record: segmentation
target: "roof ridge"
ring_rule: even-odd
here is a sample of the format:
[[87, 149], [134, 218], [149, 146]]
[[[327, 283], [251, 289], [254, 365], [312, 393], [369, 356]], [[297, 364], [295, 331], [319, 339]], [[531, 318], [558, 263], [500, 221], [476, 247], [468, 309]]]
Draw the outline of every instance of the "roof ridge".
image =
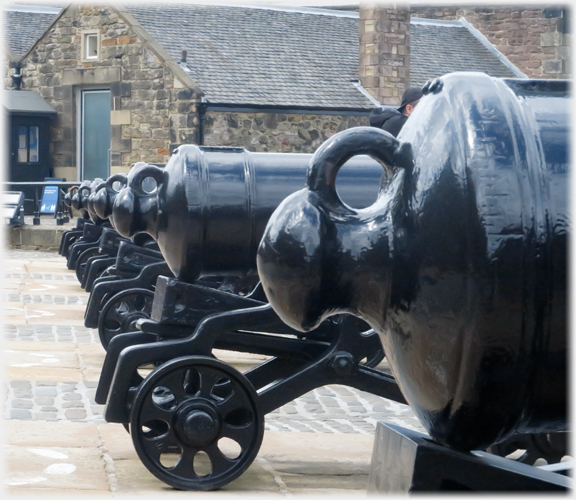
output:
[[441, 20], [424, 18], [414, 17], [410, 17], [410, 24], [423, 25], [430, 25], [448, 27], [465, 27], [459, 20], [456, 21], [452, 20]]
[[[179, 2], [169, 3], [166, 5], [186, 5], [190, 6], [197, 5], [211, 7], [228, 7], [249, 9], [270, 10], [275, 11], [329, 16], [338, 17], [359, 18], [359, 12], [338, 10], [299, 6], [278, 5], [256, 4], [244, 3], [240, 4], [232, 1], [226, 1], [215, 3], [207, 1], [204, 3], [187, 4]], [[141, 4], [137, 6], [146, 6], [146, 4]], [[131, 4], [126, 4], [129, 9]]]
[[527, 78], [527, 75], [524, 73], [516, 66], [501, 52], [478, 30], [472, 25], [463, 17], [459, 19], [463, 26], [467, 28], [470, 33], [478, 40], [504, 65], [516, 75], [521, 78]]
[[51, 7], [39, 5], [25, 5], [7, 4], [3, 4], [3, 10], [9, 12], [24, 12], [42, 14], [51, 14], [55, 15], [59, 14], [62, 8], [55, 7]]

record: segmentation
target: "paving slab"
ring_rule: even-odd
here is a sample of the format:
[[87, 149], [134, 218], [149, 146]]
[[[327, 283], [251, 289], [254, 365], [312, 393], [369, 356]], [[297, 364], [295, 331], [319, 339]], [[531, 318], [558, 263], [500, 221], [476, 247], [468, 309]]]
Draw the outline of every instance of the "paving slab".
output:
[[[89, 448], [98, 448], [102, 443], [99, 431], [99, 427], [95, 424], [60, 421], [56, 422], [38, 421], [5, 420], [3, 424], [5, 429], [4, 440], [7, 445], [27, 447], [66, 447]], [[115, 424], [107, 424], [112, 426]]]
[[62, 488], [80, 490], [106, 490], [110, 488], [101, 452], [98, 448], [84, 447], [26, 447], [10, 445], [5, 445], [4, 456], [7, 464], [4, 482], [5, 486], [18, 487], [40, 486], [44, 488]]
[[[61, 342], [57, 343], [51, 342], [43, 342], [37, 341], [33, 342], [13, 341], [4, 341], [4, 352], [7, 353], [11, 351], [29, 351], [36, 352], [40, 351], [53, 352], [53, 351], [60, 352], [73, 352], [78, 349], [78, 345], [71, 343], [67, 343]], [[96, 347], [102, 349], [101, 345]]]
[[8, 303], [4, 305], [4, 313], [7, 322], [19, 324], [43, 324], [47, 322], [57, 323], [59, 325], [73, 325], [84, 326], [84, 312], [87, 305], [75, 305], [67, 304], [63, 305], [55, 304], [42, 304]]

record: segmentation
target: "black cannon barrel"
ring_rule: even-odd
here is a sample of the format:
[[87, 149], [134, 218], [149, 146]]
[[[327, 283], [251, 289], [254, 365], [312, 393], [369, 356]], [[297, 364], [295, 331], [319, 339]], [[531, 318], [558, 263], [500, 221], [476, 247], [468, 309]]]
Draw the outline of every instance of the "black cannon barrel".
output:
[[[360, 316], [378, 331], [394, 375], [406, 399], [434, 439], [461, 450], [481, 449], [517, 433], [555, 432], [567, 430], [567, 312], [566, 305], [568, 216], [568, 186], [569, 98], [567, 81], [515, 80], [495, 79], [479, 73], [454, 73], [425, 85], [424, 96], [397, 139], [377, 128], [361, 127], [338, 133], [321, 146], [311, 162], [307, 188], [287, 198], [270, 219], [258, 252], [258, 271], [268, 299], [282, 319], [297, 330], [308, 331], [332, 314], [347, 312]], [[341, 203], [332, 183], [340, 164], [352, 155], [369, 153], [398, 169], [373, 206], [365, 210], [352, 210]]]
[[70, 195], [70, 204], [75, 210], [79, 211], [84, 218], [88, 218], [89, 216], [87, 209], [87, 200], [90, 195], [90, 188], [92, 181], [88, 180], [84, 180], [78, 188], [68, 193], [67, 196]]
[[[123, 189], [126, 188], [128, 183], [140, 168], [148, 166], [146, 162], [136, 162], [128, 173], [118, 173], [111, 176], [105, 181], [105, 186], [90, 195], [89, 202], [94, 212], [102, 219], [109, 219], [112, 212], [113, 205], [117, 194]], [[151, 184], [150, 189], [155, 183], [145, 182], [145, 186]]]
[[[204, 147], [185, 145], [177, 149], [164, 169], [145, 165], [129, 182], [129, 188], [117, 193], [110, 221], [122, 236], [131, 237], [140, 232], [146, 232], [156, 240], [169, 266], [178, 279], [190, 282], [203, 275], [244, 275], [255, 271], [256, 250], [268, 219], [272, 212], [286, 196], [304, 186], [307, 166], [312, 154], [251, 153], [242, 148]], [[383, 171], [381, 165], [369, 156], [353, 158], [341, 172], [338, 183], [344, 197], [352, 206], [365, 207], [376, 198]], [[154, 177], [158, 187], [152, 191], [143, 189], [142, 182]]]
[[72, 195], [71, 202], [72, 207], [81, 212], [84, 218], [87, 214], [94, 223], [100, 225], [107, 221], [101, 219], [95, 211], [93, 204], [94, 196], [97, 192], [105, 187], [105, 182], [102, 178], [97, 178], [92, 181], [83, 181], [76, 193]]

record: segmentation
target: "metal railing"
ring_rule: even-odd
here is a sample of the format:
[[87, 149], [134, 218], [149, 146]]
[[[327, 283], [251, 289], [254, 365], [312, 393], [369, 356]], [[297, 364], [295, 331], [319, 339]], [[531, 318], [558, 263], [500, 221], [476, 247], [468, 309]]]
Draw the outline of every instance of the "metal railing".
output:
[[26, 198], [25, 201], [32, 202], [34, 206], [33, 219], [33, 225], [40, 225], [40, 205], [42, 201], [42, 196], [39, 196], [39, 192], [43, 193], [46, 186], [54, 186], [58, 188], [57, 193], [57, 201], [54, 216], [57, 225], [62, 225], [70, 220], [72, 216], [72, 209], [64, 204], [63, 198], [67, 194], [64, 190], [81, 184], [80, 181], [69, 182], [67, 181], [47, 181], [43, 182], [2, 182], [4, 192], [9, 190], [16, 191], [29, 187], [34, 189], [34, 199]]

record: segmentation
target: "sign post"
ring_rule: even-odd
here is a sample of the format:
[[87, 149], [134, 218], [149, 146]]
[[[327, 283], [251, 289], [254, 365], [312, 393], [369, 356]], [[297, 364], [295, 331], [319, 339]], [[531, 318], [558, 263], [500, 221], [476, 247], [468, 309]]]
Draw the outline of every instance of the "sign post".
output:
[[44, 186], [42, 197], [40, 209], [40, 214], [52, 214], [56, 213], [57, 206], [58, 202], [58, 186], [49, 186]]

